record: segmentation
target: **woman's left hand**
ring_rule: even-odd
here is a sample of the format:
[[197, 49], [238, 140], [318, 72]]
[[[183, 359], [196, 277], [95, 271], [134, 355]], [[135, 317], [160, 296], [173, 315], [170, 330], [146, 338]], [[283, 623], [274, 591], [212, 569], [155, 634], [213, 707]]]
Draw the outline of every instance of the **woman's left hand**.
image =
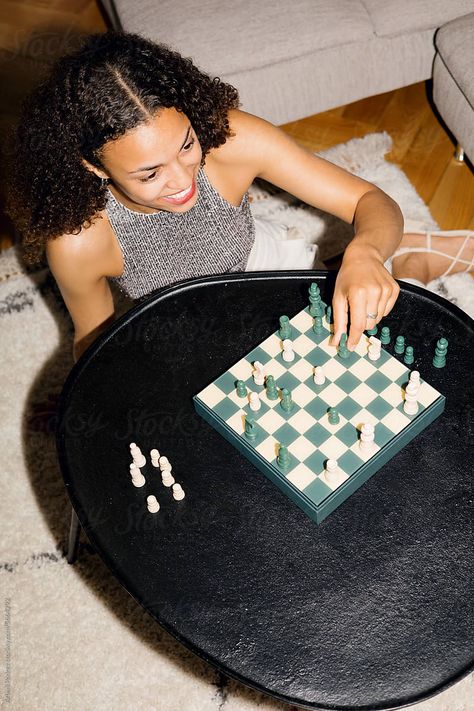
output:
[[347, 343], [349, 350], [353, 350], [357, 345], [364, 331], [372, 328], [385, 316], [392, 310], [400, 291], [400, 287], [383, 265], [383, 258], [377, 250], [369, 245], [353, 243], [347, 247], [336, 281], [332, 305], [334, 318], [334, 333], [332, 344], [337, 346], [343, 333], [347, 332], [348, 317], [350, 317], [350, 330]]

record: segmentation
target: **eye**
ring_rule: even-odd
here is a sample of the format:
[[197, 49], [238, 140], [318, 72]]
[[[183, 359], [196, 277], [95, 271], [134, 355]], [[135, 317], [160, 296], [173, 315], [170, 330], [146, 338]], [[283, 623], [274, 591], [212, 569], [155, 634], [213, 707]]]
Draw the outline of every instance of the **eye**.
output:
[[155, 171], [145, 178], [139, 178], [140, 182], [144, 183], [152, 181], [156, 176], [157, 174], [157, 172]]
[[184, 150], [186, 150], [191, 149], [195, 142], [195, 139], [192, 139], [185, 147], [184, 145]]

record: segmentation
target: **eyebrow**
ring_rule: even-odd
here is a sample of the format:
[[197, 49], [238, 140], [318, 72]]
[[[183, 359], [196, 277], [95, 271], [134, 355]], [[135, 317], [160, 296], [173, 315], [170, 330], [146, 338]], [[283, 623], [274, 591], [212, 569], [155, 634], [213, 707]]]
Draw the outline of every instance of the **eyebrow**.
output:
[[[163, 164], [158, 164], [156, 165], [147, 167], [143, 167], [133, 171], [130, 171], [130, 174], [149, 171], [163, 166]], [[186, 135], [180, 149], [180, 152], [186, 144], [187, 141], [192, 127], [190, 122], [188, 126]]]

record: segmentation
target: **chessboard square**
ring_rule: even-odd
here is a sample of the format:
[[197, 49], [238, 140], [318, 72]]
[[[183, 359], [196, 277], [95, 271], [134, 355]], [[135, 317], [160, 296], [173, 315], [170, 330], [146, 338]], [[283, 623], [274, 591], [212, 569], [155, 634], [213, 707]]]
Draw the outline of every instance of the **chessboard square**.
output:
[[332, 382], [336, 381], [339, 377], [347, 372], [346, 368], [339, 363], [334, 357], [327, 362], [323, 366], [323, 371], [326, 378]]
[[[240, 408], [244, 407], [248, 404], [249, 400], [249, 394], [251, 390], [246, 385], [247, 395], [244, 397], [240, 397], [237, 393], [235, 387], [229, 394], [228, 392], [227, 398], [229, 399], [234, 403]], [[258, 385], [253, 387], [258, 390]], [[253, 380], [252, 383], [253, 385]], [[259, 393], [260, 395], [260, 390]]]
[[404, 391], [401, 385], [395, 384], [397, 383], [393, 383], [380, 393], [380, 397], [387, 401], [393, 408], [397, 407], [400, 403], [404, 401]]
[[226, 421], [241, 409], [238, 405], [233, 402], [230, 398], [226, 397], [218, 403], [213, 407], [213, 412], [218, 416]]
[[382, 419], [382, 423], [390, 430], [395, 434], [397, 434], [403, 430], [411, 421], [408, 417], [401, 412], [395, 409], [389, 413]]
[[324, 471], [320, 474], [319, 479], [323, 482], [333, 491], [340, 487], [349, 477], [347, 473], [343, 470], [338, 462], [339, 467], [339, 471], [335, 474], [333, 473], [329, 478], [326, 471]]
[[311, 415], [318, 421], [327, 413], [329, 407], [327, 403], [318, 395], [310, 402], [305, 406], [305, 410]]
[[358, 456], [350, 449], [344, 454], [343, 454], [338, 463], [340, 468], [350, 476], [356, 472], [362, 466], [363, 460]]
[[260, 409], [254, 412], [250, 407], [250, 400], [251, 399], [247, 398], [247, 402], [243, 405], [242, 409], [249, 415], [253, 417], [258, 420], [270, 409], [269, 405], [265, 402], [261, 396], [261, 394], [259, 391]]
[[241, 435], [243, 434], [245, 427], [245, 413], [241, 410], [240, 410], [228, 419], [226, 422], [227, 425], [238, 434]]
[[303, 434], [315, 424], [315, 420], [305, 409], [301, 409], [293, 415], [286, 421], [298, 432]]
[[296, 364], [301, 358], [300, 354], [295, 350], [293, 348], [294, 357], [292, 361], [285, 361], [283, 358], [283, 347], [282, 347], [279, 354], [274, 358], [277, 362], [281, 363], [285, 370], [288, 370]]
[[337, 435], [338, 439], [342, 441], [347, 447], [350, 447], [358, 441], [359, 437], [359, 433], [356, 427], [351, 422], [346, 422], [341, 429], [338, 430]]
[[277, 385], [280, 388], [287, 388], [292, 393], [297, 387], [302, 382], [293, 375], [293, 374], [288, 371], [282, 373], [278, 376]]
[[272, 375], [275, 381], [280, 377], [287, 372], [287, 368], [280, 361], [275, 358], [270, 359], [265, 365], [265, 376]]
[[330, 345], [330, 341], [332, 341], [332, 334], [326, 334], [326, 338], [319, 344], [319, 348], [328, 353], [331, 357], [335, 357], [338, 352], [338, 348], [334, 346]]
[[212, 408], [216, 406], [219, 402], [223, 400], [226, 396], [214, 383], [211, 383], [198, 394], [198, 398], [203, 402], [209, 407]]
[[362, 406], [365, 407], [377, 397], [377, 393], [364, 383], [362, 383], [351, 392], [351, 396], [353, 400], [354, 400]]
[[320, 449], [316, 449], [305, 461], [304, 459], [304, 463], [314, 474], [319, 475], [324, 469], [324, 465], [328, 458]]
[[292, 395], [293, 400], [301, 407], [304, 407], [316, 397], [314, 390], [304, 383], [302, 383], [293, 390]]
[[274, 463], [276, 458], [278, 454], [279, 447], [277, 442], [274, 437], [268, 436], [259, 444], [254, 448], [269, 462]]
[[367, 451], [362, 450], [361, 451], [359, 441], [350, 447], [350, 450], [363, 461], [366, 462], [370, 460], [381, 448], [374, 442], [372, 444], [371, 449]]
[[260, 346], [272, 359], [281, 352], [281, 340], [278, 335], [274, 333], [262, 342]]
[[360, 405], [357, 404], [352, 398], [347, 395], [339, 404], [337, 407], [339, 414], [343, 415], [347, 420], [352, 419], [361, 409]]
[[304, 493], [311, 501], [318, 505], [322, 503], [332, 492], [331, 487], [324, 481], [319, 474], [314, 481], [307, 487]]
[[375, 392], [380, 393], [388, 387], [392, 382], [388, 377], [379, 371], [376, 371], [375, 373], [365, 380], [365, 383], [375, 391]]
[[304, 333], [312, 328], [313, 323], [313, 319], [310, 315], [307, 309], [304, 309], [290, 319], [290, 324], [296, 328], [300, 333]]
[[389, 354], [384, 351], [381, 352], [385, 353], [388, 357], [387, 361], [382, 364], [377, 370], [386, 376], [393, 382], [402, 376], [402, 375], [407, 374], [407, 381], [408, 379], [408, 368], [404, 364], [400, 362]]
[[[246, 360], [250, 362], [253, 366], [256, 361], [258, 361], [264, 365], [271, 360], [271, 356], [264, 349], [258, 346], [251, 351], [251, 352], [246, 355]], [[266, 368], [265, 373], [266, 375]]]
[[[341, 358], [338, 354], [337, 359], [346, 369], [353, 371], [352, 370], [356, 364], [361, 358], [360, 354], [355, 351], [348, 351], [348, 356], [345, 358]], [[338, 351], [339, 353], [339, 348]]]
[[319, 347], [317, 347], [307, 354], [305, 359], [309, 362], [314, 366], [323, 366], [324, 369], [325, 363], [331, 362], [331, 355]]
[[425, 406], [419, 402], [418, 403], [418, 407], [417, 411], [414, 415], [410, 415], [404, 412], [404, 402], [398, 405], [396, 409], [397, 410], [405, 415], [411, 420], [412, 420], [417, 416], [423, 412], [425, 410]]
[[362, 425], [366, 423], [370, 423], [374, 425], [375, 428], [379, 421], [372, 413], [365, 409], [359, 409], [358, 413], [351, 418], [350, 421], [358, 430], [358, 437], [361, 430]]
[[441, 395], [438, 391], [425, 381], [422, 383], [418, 392], [418, 402], [425, 407], [427, 407], [437, 400]]
[[329, 385], [322, 390], [319, 394], [322, 400], [323, 400], [327, 403], [329, 407], [335, 407], [348, 395], [334, 383], [330, 383]]
[[313, 343], [313, 348], [315, 343], [316, 343], [320, 346], [327, 341], [328, 341], [331, 334], [332, 333], [326, 329], [322, 323], [322, 328], [321, 333], [315, 333], [313, 330], [313, 321], [310, 328], [306, 332], [306, 334]]
[[302, 463], [299, 463], [292, 471], [285, 476], [285, 479], [291, 482], [298, 490], [303, 491], [316, 479], [316, 475], [306, 466]]
[[276, 430], [277, 430], [285, 424], [285, 420], [277, 411], [273, 409], [269, 409], [266, 413], [259, 418], [259, 424], [264, 430], [270, 434], [274, 434]]
[[310, 377], [313, 372], [313, 366], [303, 357], [302, 357], [296, 362], [288, 369], [291, 374], [295, 377], [302, 383]]
[[214, 380], [214, 384], [225, 393], [228, 395], [236, 389], [236, 385], [237, 379], [230, 371], [227, 371]]
[[349, 371], [345, 370], [345, 372], [335, 381], [336, 385], [342, 389], [346, 394], [350, 395], [352, 391], [356, 388], [361, 384], [361, 380], [356, 377]]
[[331, 435], [339, 431], [347, 422], [345, 418], [339, 414], [339, 422], [336, 424], [331, 424], [329, 421], [329, 416], [327, 412], [319, 421], [319, 424], [325, 428]]
[[314, 349], [314, 342], [304, 333], [294, 339], [293, 344], [294, 350], [301, 356], [305, 356]]
[[346, 445], [337, 438], [337, 436], [330, 436], [327, 440], [320, 445], [319, 450], [321, 452], [328, 458], [338, 460], [341, 455], [348, 449]]
[[302, 462], [308, 458], [316, 450], [316, 446], [304, 436], [299, 436], [289, 447], [289, 451], [298, 461]]
[[285, 422], [280, 428], [273, 432], [273, 435], [277, 442], [284, 445], [288, 447], [300, 437], [300, 433], [295, 430], [291, 425]]
[[369, 361], [361, 357], [351, 368], [350, 372], [357, 377], [360, 381], [365, 382], [373, 373], [377, 372], [377, 368]]
[[329, 435], [328, 430], [322, 426], [321, 422], [316, 422], [312, 427], [305, 432], [305, 437], [313, 444], [318, 447], [324, 442], [328, 439]]
[[378, 422], [375, 427], [375, 441], [379, 446], [381, 448], [387, 444], [394, 437], [394, 433], [385, 426], [382, 422]]
[[374, 400], [368, 404], [366, 409], [378, 419], [380, 420], [392, 409], [392, 405], [379, 396]]
[[253, 368], [252, 364], [246, 359], [244, 358], [240, 360], [229, 369], [228, 373], [232, 375], [235, 380], [241, 380], [246, 381], [252, 376]]

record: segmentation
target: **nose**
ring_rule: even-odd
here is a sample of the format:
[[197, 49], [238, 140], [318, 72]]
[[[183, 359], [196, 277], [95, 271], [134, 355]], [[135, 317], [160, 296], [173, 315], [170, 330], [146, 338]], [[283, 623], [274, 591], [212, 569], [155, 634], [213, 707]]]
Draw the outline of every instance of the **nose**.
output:
[[169, 175], [167, 181], [167, 187], [175, 192], [179, 192], [189, 187], [193, 176], [193, 170], [192, 166], [187, 166], [176, 160], [169, 168]]

